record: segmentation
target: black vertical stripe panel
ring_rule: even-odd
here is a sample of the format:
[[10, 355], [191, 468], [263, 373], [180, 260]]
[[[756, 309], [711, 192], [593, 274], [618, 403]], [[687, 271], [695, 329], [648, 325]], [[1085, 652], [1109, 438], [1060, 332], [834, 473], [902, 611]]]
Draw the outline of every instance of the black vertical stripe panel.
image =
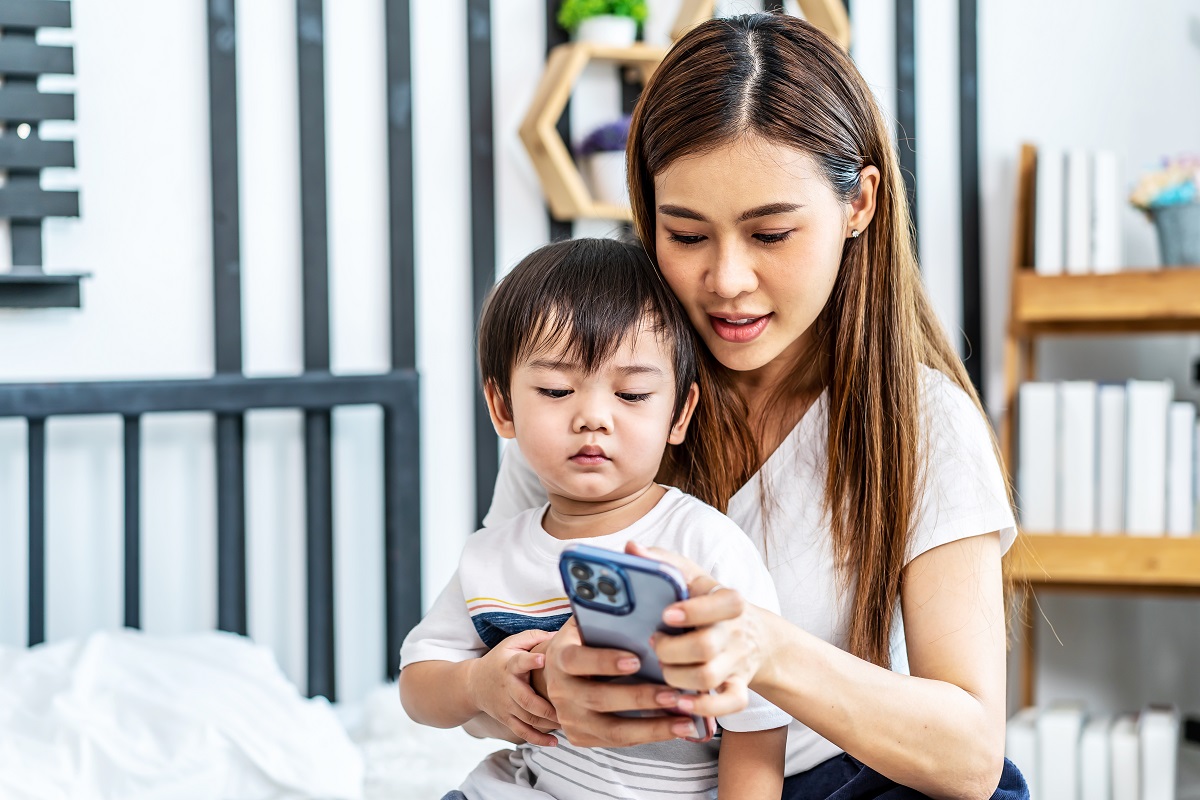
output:
[[906, 183], [912, 221], [914, 229], [919, 231], [917, 200], [918, 189], [916, 144], [917, 140], [915, 26], [914, 9], [914, 0], [896, 0], [895, 13], [895, 35], [897, 95], [897, 139], [901, 171]]
[[[418, 392], [415, 380], [411, 392], [384, 410], [384, 501], [386, 640], [384, 678], [395, 679], [399, 653], [404, 636], [420, 619], [422, 607], [420, 525], [420, 453]], [[415, 369], [416, 351], [414, 273], [413, 156], [411, 62], [411, 25], [409, 0], [385, 0], [387, 73], [392, 359], [394, 369]]]
[[46, 460], [45, 419], [30, 418], [27, 422], [28, 504], [28, 620], [27, 640], [30, 647], [45, 641], [46, 570], [45, 563], [45, 484]]
[[[37, 272], [42, 272], [43, 258], [42, 224], [40, 219], [12, 219], [9, 224], [13, 267], [31, 268]], [[26, 187], [34, 192], [40, 189], [40, 170], [8, 169], [7, 186], [14, 190]], [[6, 88], [36, 90], [37, 76], [10, 74], [3, 77]], [[26, 42], [31, 46], [35, 44], [34, 30], [16, 30], [8, 27], [3, 34], [5, 40]], [[30, 137], [38, 137], [38, 125], [29, 122], [31, 128]]]
[[413, 208], [413, 159], [410, 0], [386, 0], [388, 152], [389, 189], [392, 358], [393, 368], [412, 369], [416, 366], [414, 213]]
[[[301, 226], [302, 242], [302, 300], [304, 367], [306, 371], [328, 371], [330, 366], [327, 204], [323, 10], [323, 0], [296, 0], [297, 28]], [[331, 434], [331, 415], [329, 410], [305, 411], [305, 466], [308, 671], [308, 694], [335, 700], [335, 652]]]
[[[546, 0], [545, 6], [546, 10], [545, 24], [546, 32], [546, 50], [547, 56], [552, 48], [569, 40], [568, 33], [558, 23], [556, 17], [560, 0]], [[560, 221], [548, 214], [550, 241], [557, 241], [573, 238], [573, 224], [569, 221]], [[572, 144], [570, 120], [570, 100], [564, 106], [562, 115], [556, 124], [559, 134], [570, 150]]]
[[[240, 373], [242, 368], [242, 340], [238, 182], [235, 7], [233, 0], [208, 0], [208, 43], [213, 233], [213, 292], [215, 365], [217, 373]], [[218, 591], [218, 628], [237, 633], [246, 634], [246, 580], [243, 421], [241, 414], [217, 414], [216, 420]]]
[[[470, 153], [472, 276], [474, 318], [478, 322], [485, 298], [495, 279], [496, 243], [491, 24], [491, 0], [467, 0], [467, 39]], [[482, 519], [490, 503], [498, 470], [498, 452], [497, 439], [483, 398], [478, 369], [473, 365], [476, 390], [474, 410], [476, 526], [482, 526]]]
[[140, 450], [140, 416], [124, 416], [123, 423], [124, 537], [124, 626], [131, 628], [140, 628], [140, 471], [141, 467]]
[[960, 176], [962, 248], [961, 261], [962, 277], [961, 282], [965, 364], [969, 375], [980, 395], [984, 395], [984, 345], [983, 341], [980, 212], [980, 176], [978, 78], [978, 53], [977, 0], [959, 0], [960, 138]]

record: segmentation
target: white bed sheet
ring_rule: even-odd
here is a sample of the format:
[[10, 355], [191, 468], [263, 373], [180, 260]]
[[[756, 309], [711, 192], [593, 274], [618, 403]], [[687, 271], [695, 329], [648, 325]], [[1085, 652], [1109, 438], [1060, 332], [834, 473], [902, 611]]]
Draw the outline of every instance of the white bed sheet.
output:
[[281, 672], [271, 652], [243, 637], [216, 632], [173, 637], [154, 637], [134, 631], [111, 631], [28, 649], [0, 647], [0, 799], [90, 798], [288, 800], [295, 798], [435, 800], [460, 783], [470, 769], [498, 744], [473, 739], [460, 730], [445, 731], [419, 727], [404, 715], [394, 685], [375, 690], [362, 702], [335, 708], [322, 699], [307, 700]]

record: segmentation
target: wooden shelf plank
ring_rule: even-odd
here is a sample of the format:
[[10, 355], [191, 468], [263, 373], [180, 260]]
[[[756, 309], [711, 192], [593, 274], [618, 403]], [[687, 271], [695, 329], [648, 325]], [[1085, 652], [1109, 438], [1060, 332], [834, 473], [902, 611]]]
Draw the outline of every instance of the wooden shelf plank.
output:
[[1107, 275], [1042, 276], [1027, 267], [1016, 270], [1013, 286], [1012, 322], [1016, 333], [1154, 332], [1200, 331], [1200, 267], [1180, 267], [1147, 271], [1133, 271]]
[[1007, 555], [1007, 566], [1011, 577], [1027, 581], [1035, 586], [1060, 587], [1082, 586], [1099, 587], [1142, 587], [1200, 592], [1200, 534], [1185, 538], [1083, 535], [1023, 534]]

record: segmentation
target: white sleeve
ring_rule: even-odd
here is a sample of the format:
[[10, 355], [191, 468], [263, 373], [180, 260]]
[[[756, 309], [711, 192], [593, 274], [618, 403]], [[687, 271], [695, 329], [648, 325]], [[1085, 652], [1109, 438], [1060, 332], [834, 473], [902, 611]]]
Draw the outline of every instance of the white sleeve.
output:
[[918, 504], [918, 514], [906, 555], [906, 563], [941, 544], [996, 531], [1000, 533], [1002, 552], [1006, 552], [1016, 537], [1016, 523], [994, 447], [989, 423], [964, 390], [940, 372], [928, 370], [922, 391], [924, 457], [926, 461]]
[[[774, 583], [758, 551], [747, 536], [730, 521], [729, 541], [721, 551], [711, 572], [713, 578], [723, 585], [738, 590], [746, 601], [777, 614], [780, 610]], [[725, 730], [740, 732], [767, 730], [788, 725], [792, 717], [750, 690], [748, 705], [744, 710], [717, 718]]]
[[406, 636], [400, 652], [401, 669], [410, 664], [422, 661], [439, 661], [460, 662], [484, 655], [488, 650], [479, 636], [469, 616], [458, 572], [456, 571], [427, 614]]
[[499, 470], [491, 504], [483, 522], [484, 528], [494, 527], [510, 520], [526, 510], [544, 505], [548, 499], [544, 488], [514, 441], [507, 444], [502, 453]]

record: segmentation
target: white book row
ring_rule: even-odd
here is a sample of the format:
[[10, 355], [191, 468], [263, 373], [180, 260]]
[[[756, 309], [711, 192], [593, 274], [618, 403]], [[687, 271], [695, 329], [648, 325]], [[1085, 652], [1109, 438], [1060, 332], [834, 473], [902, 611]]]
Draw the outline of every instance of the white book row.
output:
[[1008, 721], [1006, 736], [1006, 755], [1021, 771], [1029, 785], [1031, 800], [1175, 800], [1176, 796], [1181, 720], [1178, 711], [1171, 707], [1150, 706], [1136, 714], [1087, 714], [1080, 703], [1058, 703], [1045, 708], [1025, 708]]
[[1118, 272], [1122, 263], [1120, 214], [1124, 199], [1120, 181], [1120, 165], [1116, 154], [1110, 151], [1060, 150], [1039, 147], [1037, 158], [1034, 206], [1034, 265], [1036, 273], [1046, 275]]
[[1131, 380], [1124, 384], [1099, 384], [1090, 381], [1028, 382], [1020, 386], [1018, 400], [1017, 500], [1023, 529], [1029, 532], [1149, 536], [1192, 536], [1200, 525], [1200, 432], [1194, 404], [1174, 401], [1172, 382]]

